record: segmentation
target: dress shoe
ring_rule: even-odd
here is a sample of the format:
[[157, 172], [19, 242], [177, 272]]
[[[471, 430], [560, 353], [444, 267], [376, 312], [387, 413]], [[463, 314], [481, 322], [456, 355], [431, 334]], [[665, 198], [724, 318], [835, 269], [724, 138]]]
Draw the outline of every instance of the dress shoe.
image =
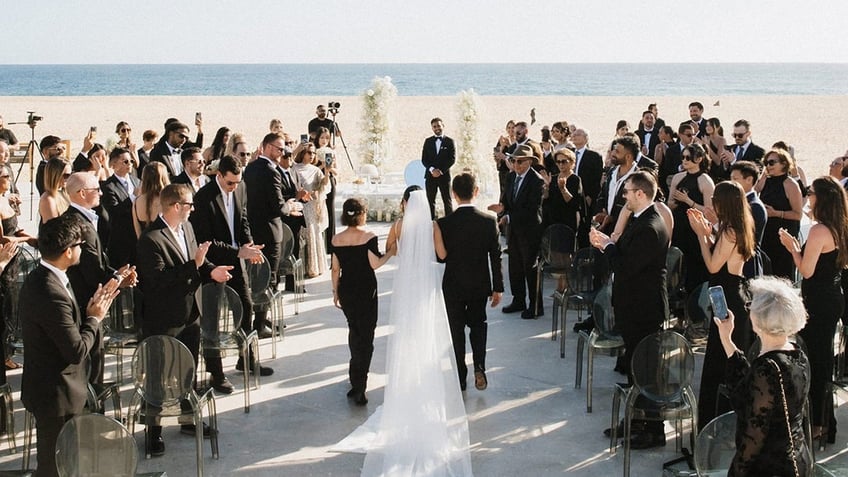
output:
[[151, 456], [157, 457], [165, 455], [165, 446], [164, 441], [161, 435], [150, 438], [150, 442], [148, 444], [148, 449], [147, 449]]
[[233, 393], [234, 389], [232, 384], [225, 375], [220, 377], [213, 377], [210, 382], [211, 387], [217, 392], [223, 394], [229, 394]]
[[478, 390], [485, 390], [488, 385], [487, 377], [484, 371], [480, 370], [476, 370], [474, 374], [475, 374], [475, 388]]
[[[269, 376], [274, 374], [274, 370], [272, 368], [266, 367], [259, 365], [259, 375], [264, 377], [265, 376]], [[241, 359], [236, 363], [235, 369], [239, 371], [243, 371], [243, 367], [244, 365]], [[250, 371], [251, 374], [255, 374], [252, 365]]]
[[531, 309], [527, 309], [521, 312], [521, 318], [526, 320], [535, 319], [539, 317], [539, 316], [543, 316], [543, 311], [539, 310], [541, 311], [538, 313], [534, 313]]
[[256, 330], [259, 339], [263, 339], [272, 338], [273, 334], [271, 329], [265, 326], [262, 327]]
[[631, 436], [630, 443], [630, 448], [635, 450], [646, 449], [665, 446], [666, 442], [665, 433], [655, 433], [643, 432]]
[[347, 394], [348, 399], [352, 399], [357, 406], [364, 406], [368, 403], [368, 399], [363, 391], [358, 391], [351, 389]]
[[[181, 426], [180, 432], [185, 435], [194, 436], [196, 435], [196, 426], [193, 424], [185, 424]], [[212, 435], [212, 431], [210, 427], [205, 423], [203, 423], [203, 437], [208, 439]]]
[[587, 332], [591, 332], [594, 328], [594, 321], [592, 317], [590, 317], [585, 320], [578, 322], [573, 325], [573, 332], [578, 333], [582, 331]]
[[519, 303], [514, 301], [509, 305], [502, 308], [502, 312], [505, 313], [513, 313], [526, 310], [526, 306], [522, 303]]
[[[644, 424], [640, 422], [631, 422], [631, 435], [642, 432], [644, 428]], [[624, 434], [624, 425], [623, 421], [620, 421], [616, 429], [616, 434], [618, 438], [623, 438]], [[604, 437], [611, 437], [611, 428], [608, 428], [603, 431]]]

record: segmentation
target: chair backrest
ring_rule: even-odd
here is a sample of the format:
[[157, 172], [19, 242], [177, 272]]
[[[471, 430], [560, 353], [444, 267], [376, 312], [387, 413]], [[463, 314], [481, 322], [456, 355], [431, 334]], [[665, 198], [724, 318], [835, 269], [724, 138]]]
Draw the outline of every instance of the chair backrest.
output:
[[140, 343], [133, 356], [132, 368], [135, 388], [148, 403], [155, 406], [161, 406], [165, 404], [173, 404], [191, 392], [195, 369], [193, 356], [185, 345], [173, 337], [165, 335], [155, 335], [145, 339]]
[[548, 265], [556, 269], [566, 269], [570, 267], [576, 241], [576, 235], [574, 230], [563, 224], [554, 224], [547, 227], [544, 232], [540, 243], [539, 254], [540, 260], [543, 265]]
[[684, 267], [683, 252], [678, 248], [674, 246], [669, 246], [666, 257], [667, 277], [667, 289], [670, 297], [679, 295], [683, 293], [684, 275]]
[[22, 342], [22, 328], [18, 310], [19, 308], [19, 293], [23, 283], [26, 278], [39, 264], [40, 255], [37, 250], [23, 245], [18, 247], [18, 252], [14, 259], [9, 263], [10, 272], [15, 274], [9, 284], [9, 288], [2, 305], [7, 317], [7, 342], [12, 343], [18, 343]]
[[684, 388], [691, 386], [694, 374], [694, 355], [688, 341], [681, 335], [672, 331], [661, 331], [644, 337], [636, 347], [632, 356], [631, 367], [634, 384], [640, 389], [640, 393], [649, 399], [658, 402], [676, 401], [680, 399]]
[[593, 278], [595, 267], [595, 252], [593, 248], [589, 247], [577, 250], [572, 258], [572, 262], [567, 274], [569, 288], [574, 293], [589, 293], [594, 289]]
[[697, 437], [694, 450], [694, 461], [696, 470], [699, 476], [726, 475], [736, 451], [735, 439], [737, 419], [735, 412], [730, 411], [715, 418], [705, 425]]
[[283, 262], [289, 259], [293, 255], [294, 247], [294, 235], [291, 229], [287, 224], [283, 223], [282, 226], [282, 232], [281, 251], [280, 255], [281, 259], [281, 267]]
[[244, 265], [248, 280], [248, 284], [250, 288], [252, 297], [254, 302], [266, 302], [267, 299], [265, 295], [270, 284], [271, 274], [270, 264], [266, 259], [258, 263], [252, 263], [246, 260]]
[[231, 335], [240, 329], [243, 314], [243, 310], [240, 298], [237, 292], [223, 283], [208, 283], [198, 288], [195, 294], [196, 300], [199, 305], [200, 311], [201, 340], [205, 346], [217, 347], [220, 343], [222, 335]]
[[134, 438], [122, 424], [109, 417], [99, 414], [87, 414], [74, 417], [63, 425], [56, 442], [56, 464], [59, 475], [63, 477], [98, 476], [131, 477], [135, 475], [138, 461], [138, 452]]
[[611, 301], [612, 289], [612, 283], [607, 283], [599, 290], [594, 299], [592, 307], [593, 311], [593, 317], [595, 324], [595, 328], [602, 337], [607, 338], [621, 335], [616, 331], [614, 312]]
[[135, 288], [121, 288], [119, 294], [112, 302], [107, 319], [104, 322], [105, 334], [112, 332], [133, 333], [137, 333], [138, 329], [134, 319], [135, 307], [134, 298]]

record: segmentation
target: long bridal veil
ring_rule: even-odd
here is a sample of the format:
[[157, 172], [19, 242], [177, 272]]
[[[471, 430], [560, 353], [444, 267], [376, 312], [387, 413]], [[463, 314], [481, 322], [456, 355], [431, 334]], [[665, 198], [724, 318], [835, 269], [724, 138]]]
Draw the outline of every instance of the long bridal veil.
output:
[[405, 210], [399, 244], [399, 266], [394, 278], [390, 317], [392, 332], [389, 337], [386, 366], [388, 375], [382, 412], [376, 438], [367, 451], [362, 476], [471, 476], [468, 427], [464, 404], [462, 400], [441, 285], [442, 268], [435, 262], [432, 223], [424, 190], [411, 193]]

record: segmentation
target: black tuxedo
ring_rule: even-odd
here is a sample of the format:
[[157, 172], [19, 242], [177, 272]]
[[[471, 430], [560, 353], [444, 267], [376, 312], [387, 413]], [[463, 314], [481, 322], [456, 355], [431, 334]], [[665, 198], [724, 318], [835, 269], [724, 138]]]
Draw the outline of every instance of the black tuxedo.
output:
[[[763, 157], [765, 153], [764, 149], [751, 142], [744, 150], [741, 158], [735, 159], [732, 162], [740, 160], [749, 161], [755, 163], [762, 169], [763, 165]], [[730, 176], [730, 166], [723, 163], [718, 165], [711, 163], [710, 174], [717, 183], [724, 180], [729, 180]], [[725, 149], [735, 156], [736, 156], [738, 146], [735, 143], [725, 146]]]
[[661, 188], [667, 197], [669, 197], [669, 192], [668, 179], [678, 172], [682, 171], [682, 145], [678, 142], [674, 142], [669, 145], [664, 154], [662, 164], [658, 172], [658, 181]]
[[[697, 123], [698, 127], [697, 137], [702, 139], [707, 136], [706, 131], [707, 120], [703, 116], [700, 121]], [[690, 124], [690, 126], [693, 122], [691, 119], [680, 123], [680, 126], [683, 126], [685, 124]], [[656, 125], [655, 128], [656, 130]]]
[[[109, 241], [106, 247], [107, 254], [110, 263], [119, 266], [129, 263], [135, 263], [137, 237], [133, 227], [132, 210], [133, 202], [128, 191], [115, 175], [114, 175], [102, 183], [101, 188], [102, 192], [101, 205], [109, 213], [110, 227]], [[129, 173], [125, 179], [132, 184], [135, 192], [139, 187], [141, 181], [135, 176]]]
[[99, 322], [94, 318], [83, 318], [84, 314], [55, 273], [40, 264], [25, 280], [20, 291], [19, 300], [23, 337], [26, 349], [21, 390], [21, 399], [26, 409], [34, 414], [36, 418], [38, 461], [40, 475], [55, 475], [55, 443], [62, 425], [68, 420], [82, 413], [87, 394], [87, 376], [89, 353], [97, 344], [100, 328]]
[[276, 284], [276, 273], [279, 266], [280, 259], [282, 235], [282, 227], [286, 200], [295, 196], [296, 192], [282, 181], [280, 170], [268, 159], [261, 156], [245, 167], [243, 177], [247, 193], [247, 213], [252, 235], [257, 245], [264, 245], [263, 252], [271, 267], [272, 275], [272, 285]]
[[487, 299], [493, 291], [502, 292], [504, 287], [501, 266], [501, 256], [497, 224], [494, 218], [472, 207], [459, 207], [453, 212], [438, 220], [447, 253], [445, 271], [442, 285], [459, 375], [460, 382], [464, 384], [467, 376], [467, 366], [465, 362], [465, 325], [470, 328], [469, 338], [471, 343], [475, 371], [485, 371], [486, 342], [487, 338], [486, 307]]
[[[608, 235], [613, 231], [619, 215], [625, 204], [623, 181], [619, 180], [617, 185], [617, 189], [613, 199], [613, 203], [609, 204], [609, 189], [612, 185], [611, 180], [612, 175], [618, 166], [614, 166], [606, 170], [605, 178], [600, 192], [596, 201], [597, 205], [597, 213], [605, 210], [610, 219], [610, 221], [607, 226], [600, 230]], [[635, 165], [632, 167], [639, 169]]]
[[[422, 150], [421, 160], [425, 168], [425, 187], [428, 200], [430, 206], [431, 218], [435, 218], [435, 202], [437, 189], [439, 191], [443, 202], [446, 216], [452, 212], [452, 200], [450, 194], [450, 174], [449, 170], [455, 162], [455, 147], [453, 139], [446, 136], [441, 137], [440, 148], [436, 151], [436, 136], [431, 136], [425, 140]], [[440, 170], [443, 174], [437, 178], [431, 175], [431, 168]]]
[[600, 193], [603, 173], [603, 159], [600, 154], [595, 151], [585, 148], [576, 164], [575, 173], [580, 177], [583, 187], [584, 193], [587, 199], [591, 199], [591, 206], [594, 207], [599, 191]]
[[531, 168], [528, 169], [517, 193], [514, 195], [514, 184], [518, 177], [515, 172], [510, 172], [500, 201], [504, 208], [504, 215], [509, 217], [508, 245], [509, 249], [508, 260], [510, 286], [514, 301], [523, 306], [526, 294], [525, 282], [530, 291], [529, 308], [534, 314], [541, 311], [541, 300], [536, 293], [536, 275], [535, 266], [542, 234], [542, 218], [541, 205], [544, 180]]
[[172, 183], [178, 175], [176, 170], [175, 170], [171, 160], [171, 150], [164, 139], [157, 143], [150, 152], [150, 156], [149, 158], [150, 162], [160, 162], [164, 164], [168, 172], [169, 178]]
[[195, 207], [189, 219], [194, 229], [196, 238], [200, 244], [210, 240], [211, 244], [206, 257], [217, 265], [229, 265], [235, 268], [230, 271], [232, 278], [226, 283], [240, 295], [243, 311], [242, 329], [249, 333], [251, 326], [251, 311], [253, 307], [246, 272], [238, 258], [239, 246], [253, 242], [245, 208], [246, 198], [243, 187], [239, 187], [232, 193], [233, 207], [233, 233], [231, 234], [224, 201], [224, 196], [215, 178], [199, 190], [194, 197]]
[[136, 172], [139, 179], [141, 178], [144, 167], [150, 162], [150, 157], [147, 152], [144, 151], [144, 148], [139, 148], [137, 152], [138, 162], [138, 167]]
[[645, 142], [645, 138], [647, 131], [640, 128], [635, 133], [639, 138], [641, 146], [646, 146], [648, 151], [645, 155], [653, 159], [654, 153], [656, 146], [660, 143], [659, 136], [659, 129], [655, 126], [650, 133], [651, 133], [648, 143]]

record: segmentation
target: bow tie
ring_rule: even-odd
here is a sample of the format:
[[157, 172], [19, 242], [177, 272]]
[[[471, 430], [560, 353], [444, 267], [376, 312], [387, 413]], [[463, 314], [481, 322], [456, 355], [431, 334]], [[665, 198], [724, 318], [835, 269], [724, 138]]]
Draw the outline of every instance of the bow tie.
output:
[[178, 148], [176, 148], [175, 150], [174, 148], [173, 154], [180, 154], [182, 153], [182, 149]]
[[444, 138], [441, 136], [435, 136], [435, 139], [437, 140], [441, 140]]

